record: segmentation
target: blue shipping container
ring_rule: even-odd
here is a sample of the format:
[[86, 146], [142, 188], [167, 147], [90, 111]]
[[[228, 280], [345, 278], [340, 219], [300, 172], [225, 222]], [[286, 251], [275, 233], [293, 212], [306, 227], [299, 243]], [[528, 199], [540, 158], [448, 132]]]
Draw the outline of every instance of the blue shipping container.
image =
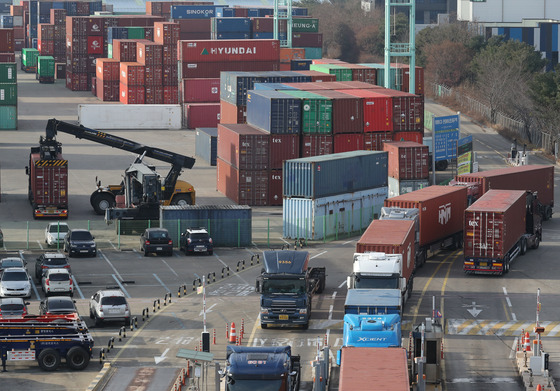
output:
[[259, 90], [261, 91], [249, 90], [247, 98], [247, 123], [264, 130], [272, 134], [299, 134], [301, 125], [301, 99], [293, 97], [278, 91], [273, 91]]
[[52, 8], [53, 2], [49, 2], [41, 1], [39, 3], [39, 14], [42, 15], [50, 14], [50, 9]]
[[96, 1], [89, 3], [90, 7], [90, 15], [93, 15], [95, 12], [104, 10], [103, 9], [103, 2], [101, 1]]
[[13, 28], [13, 16], [9, 15], [1, 15], [0, 24], [0, 28]]
[[294, 197], [283, 197], [283, 237], [290, 239], [303, 238], [309, 240], [321, 240], [326, 239], [335, 240], [341, 236], [357, 235], [362, 234], [372, 221], [379, 217], [384, 201], [387, 197], [387, 186], [367, 190], [313, 199]]
[[66, 3], [67, 16], [77, 16], [77, 2], [72, 1]]
[[211, 39], [222, 40], [242, 39], [243, 40], [250, 39], [251, 34], [248, 32], [226, 32], [222, 33], [212, 33], [211, 35]]
[[108, 36], [107, 41], [108, 43], [112, 43], [114, 39], [128, 39], [128, 28], [126, 27], [109, 27], [108, 30]]
[[191, 227], [203, 227], [207, 229], [212, 239], [215, 247], [244, 247], [252, 245], [252, 210], [249, 206], [243, 205], [189, 205], [184, 207], [178, 206], [165, 206], [160, 208], [160, 225], [168, 230], [175, 245], [179, 242], [181, 232]]
[[223, 9], [221, 17], [235, 17], [235, 10], [234, 8], [226, 7], [227, 8], [223, 8]]
[[38, 23], [45, 24], [51, 23], [50, 22], [50, 15], [39, 15], [39, 19]]
[[254, 89], [255, 91], [264, 90], [271, 91], [292, 90], [297, 90], [297, 88], [280, 83], [255, 83], [254, 85]]
[[216, 9], [224, 7], [211, 6], [193, 5], [171, 5], [171, 19], [207, 19], [211, 18], [216, 17]]
[[318, 47], [306, 47], [304, 48], [305, 54], [305, 59], [321, 59], [322, 57], [322, 48]]
[[217, 128], [196, 128], [195, 145], [195, 154], [200, 157], [211, 166], [217, 166], [217, 137], [218, 133]]
[[351, 193], [363, 190], [388, 186], [388, 153], [383, 151], [360, 151], [355, 151], [319, 156], [288, 160], [283, 163], [283, 196], [288, 197], [320, 198], [338, 194]]
[[221, 33], [235, 32], [239, 32], [250, 33], [252, 24], [250, 18], [243, 18], [227, 17], [222, 18], [212, 18], [212, 32]]
[[311, 59], [307, 60], [291, 60], [290, 64], [291, 68], [291, 70], [296, 71], [305, 70], [309, 70], [312, 63]]
[[52, 7], [52, 9], [65, 9], [65, 2], [61, 2], [59, 1], [57, 2], [53, 2]]

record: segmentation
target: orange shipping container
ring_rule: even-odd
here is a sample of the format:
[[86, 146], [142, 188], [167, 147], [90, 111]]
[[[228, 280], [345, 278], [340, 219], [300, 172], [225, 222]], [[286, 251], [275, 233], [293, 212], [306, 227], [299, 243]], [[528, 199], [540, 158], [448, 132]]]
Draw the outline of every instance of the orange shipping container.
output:
[[396, 141], [394, 142], [386, 142], [383, 146], [383, 150], [388, 152], [388, 175], [393, 178], [401, 180], [406, 180], [427, 179], [429, 175], [429, 154], [428, 147], [418, 143], [406, 141]]
[[219, 158], [217, 160], [217, 190], [235, 202], [240, 205], [259, 206], [268, 206], [268, 180], [269, 174], [267, 170], [239, 170]]

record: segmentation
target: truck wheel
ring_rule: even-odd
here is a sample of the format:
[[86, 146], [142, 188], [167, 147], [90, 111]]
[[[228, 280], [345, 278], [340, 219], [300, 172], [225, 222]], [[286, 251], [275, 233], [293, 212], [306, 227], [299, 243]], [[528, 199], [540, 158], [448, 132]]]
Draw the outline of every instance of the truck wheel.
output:
[[190, 195], [191, 194], [179, 194], [174, 196], [171, 205], [176, 205], [181, 206], [192, 205], [192, 199]]
[[534, 240], [533, 249], [537, 249], [539, 247], [540, 243], [540, 238], [537, 234]]
[[42, 350], [38, 357], [38, 363], [41, 369], [48, 371], [53, 371], [57, 369], [60, 364], [61, 359], [58, 351], [51, 348], [46, 349]]
[[507, 274], [509, 272], [510, 268], [510, 261], [511, 263], [509, 256], [506, 256], [504, 260], [503, 274]]
[[90, 199], [90, 202], [96, 214], [100, 215], [104, 215], [106, 210], [110, 208], [115, 206], [116, 204], [114, 196], [108, 193], [99, 192], [100, 193], [93, 193]]
[[521, 255], [525, 255], [527, 250], [527, 240], [524, 238], [522, 238], [520, 247], [520, 251]]
[[66, 357], [66, 362], [69, 367], [74, 370], [82, 370], [86, 368], [89, 363], [90, 359], [89, 353], [85, 349], [80, 346], [74, 346], [68, 350]]

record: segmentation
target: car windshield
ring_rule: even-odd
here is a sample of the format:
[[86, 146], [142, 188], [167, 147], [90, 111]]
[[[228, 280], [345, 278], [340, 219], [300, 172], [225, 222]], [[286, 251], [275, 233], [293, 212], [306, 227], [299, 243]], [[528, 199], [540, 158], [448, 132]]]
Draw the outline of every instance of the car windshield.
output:
[[46, 258], [44, 262], [45, 264], [55, 266], [62, 265], [66, 265], [67, 263], [66, 259], [64, 258]]
[[23, 311], [24, 306], [22, 305], [24, 304], [2, 304], [0, 307], [0, 309], [2, 312], [7, 311]]
[[300, 280], [278, 279], [276, 280], [267, 280], [263, 281], [263, 287], [262, 291], [266, 294], [283, 293], [301, 294], [305, 292], [305, 280]]
[[26, 273], [22, 271], [12, 272], [7, 272], [6, 270], [2, 276], [2, 281], [24, 281], [28, 280]]
[[126, 301], [124, 297], [120, 296], [106, 296], [108, 297], [103, 297], [101, 300], [101, 304], [104, 305], [110, 305], [114, 306], [121, 305], [125, 305]]
[[69, 281], [69, 274], [67, 273], [52, 273], [49, 275], [49, 279], [52, 281]]
[[17, 267], [21, 267], [23, 264], [22, 260], [18, 259], [5, 259], [1, 261], [1, 266], [2, 268]]
[[79, 232], [73, 232], [72, 235], [72, 240], [78, 240], [89, 241], [93, 240], [91, 233], [89, 232], [77, 231]]
[[50, 225], [48, 229], [50, 233], [55, 233], [59, 232], [61, 233], [65, 233], [69, 231], [69, 227], [66, 225]]
[[160, 238], [166, 238], [168, 237], [168, 233], [164, 231], [153, 231], [149, 233], [149, 237], [153, 239]]
[[208, 239], [209, 235], [206, 233], [193, 233], [192, 235], [191, 233], [191, 238], [195, 240], [203, 240]]
[[49, 301], [48, 304], [48, 311], [51, 312], [63, 312], [61, 311], [74, 312], [75, 308], [73, 302], [64, 300], [64, 301], [59, 300], [55, 300], [53, 301]]

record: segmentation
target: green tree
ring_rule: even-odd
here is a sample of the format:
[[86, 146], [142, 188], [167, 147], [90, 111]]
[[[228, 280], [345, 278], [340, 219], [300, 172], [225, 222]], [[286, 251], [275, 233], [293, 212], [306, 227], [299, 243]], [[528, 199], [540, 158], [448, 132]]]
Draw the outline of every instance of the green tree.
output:
[[360, 51], [357, 43], [355, 34], [353, 30], [345, 23], [340, 23], [337, 27], [335, 33], [335, 40], [339, 47], [340, 55], [340, 59], [347, 62], [352, 63], [358, 62], [360, 55]]

